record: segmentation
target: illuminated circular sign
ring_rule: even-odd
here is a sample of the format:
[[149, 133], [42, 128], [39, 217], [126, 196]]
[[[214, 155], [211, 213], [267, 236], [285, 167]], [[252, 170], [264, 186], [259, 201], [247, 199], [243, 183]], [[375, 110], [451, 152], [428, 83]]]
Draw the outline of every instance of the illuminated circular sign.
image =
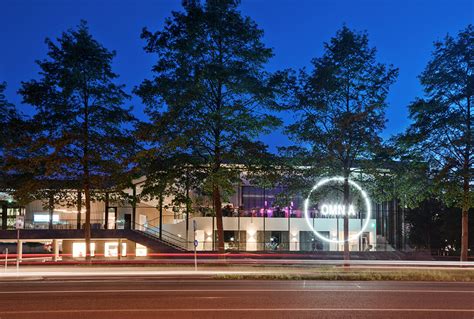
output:
[[[313, 186], [304, 203], [304, 215], [308, 226], [313, 232], [317, 237], [324, 241], [332, 243], [344, 243], [345, 240], [327, 238], [314, 229], [310, 220], [308, 209], [309, 205], [310, 199], [311, 194], [318, 189], [327, 184], [336, 182], [337, 183], [344, 183], [344, 177], [332, 177], [323, 179]], [[360, 185], [353, 181], [349, 179], [349, 184], [360, 192], [365, 202], [366, 210], [366, 218], [364, 222], [360, 231], [354, 235], [348, 237], [347, 241], [351, 241], [356, 239], [367, 229], [369, 222], [371, 218], [371, 205], [370, 200], [366, 192], [362, 189]], [[341, 210], [340, 205], [330, 205], [329, 204], [330, 208], [325, 208], [326, 216], [330, 210], [337, 212]], [[351, 208], [349, 208], [348, 215], [353, 215], [351, 212]]]

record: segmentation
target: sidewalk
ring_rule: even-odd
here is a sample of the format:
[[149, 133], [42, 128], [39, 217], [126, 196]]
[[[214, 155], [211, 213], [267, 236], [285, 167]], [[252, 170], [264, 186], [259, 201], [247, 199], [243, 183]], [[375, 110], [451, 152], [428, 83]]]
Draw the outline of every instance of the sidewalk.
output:
[[474, 268], [467, 268], [399, 267], [370, 267], [352, 266], [348, 268], [333, 266], [305, 267], [297, 266], [244, 266], [240, 265], [226, 266], [218, 266], [204, 265], [198, 266], [198, 270], [194, 270], [194, 266], [172, 266], [138, 266], [134, 267], [86, 266], [20, 266], [18, 273], [15, 267], [9, 267], [5, 272], [3, 268], [0, 272], [0, 281], [23, 280], [86, 279], [84, 278], [103, 279], [153, 277], [164, 278], [179, 277], [185, 279], [277, 279], [339, 280], [429, 280], [452, 281], [474, 281]]
[[[122, 277], [161, 276], [165, 277], [174, 276], [187, 276], [194, 277], [198, 276], [211, 277], [222, 275], [236, 275], [271, 274], [288, 272], [288, 269], [282, 270], [239, 266], [235, 267], [204, 266], [200, 267], [195, 271], [193, 267], [181, 266], [174, 267], [168, 266], [146, 267], [117, 267], [95, 266], [48, 266], [48, 267], [34, 266], [20, 267], [18, 272], [14, 267], [9, 267], [6, 272], [4, 269], [0, 272], [0, 281], [4, 279], [27, 278], [35, 278], [42, 279], [46, 278], [83, 277]], [[296, 268], [294, 273], [297, 273]]]

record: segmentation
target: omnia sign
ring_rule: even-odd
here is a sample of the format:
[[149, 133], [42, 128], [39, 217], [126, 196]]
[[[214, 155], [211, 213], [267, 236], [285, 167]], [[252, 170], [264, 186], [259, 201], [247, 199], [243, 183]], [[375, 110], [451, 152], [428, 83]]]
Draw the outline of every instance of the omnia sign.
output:
[[[312, 188], [304, 202], [304, 214], [307, 225], [310, 230], [312, 230], [315, 235], [322, 240], [333, 243], [343, 243], [343, 240], [328, 238], [319, 233], [314, 227], [309, 212], [311, 193], [329, 184], [338, 184], [340, 185], [344, 183], [344, 178], [337, 176], [335, 177], [325, 178], [321, 180]], [[349, 236], [348, 241], [357, 240], [367, 228], [371, 217], [371, 202], [366, 192], [362, 189], [360, 185], [350, 179], [349, 182], [350, 186], [360, 193], [365, 207], [365, 219], [359, 232], [356, 233]], [[345, 211], [347, 212], [348, 216], [353, 216], [356, 214], [353, 205], [351, 205], [345, 210], [344, 205], [336, 204], [323, 204], [321, 207], [321, 214], [329, 216], [345, 216]]]
[[350, 216], [354, 216], [356, 215], [355, 210], [353, 205], [349, 205], [349, 206], [346, 210], [344, 205], [336, 204], [323, 204], [321, 207], [321, 211], [322, 215], [327, 216], [345, 216], [347, 210], [347, 215]]

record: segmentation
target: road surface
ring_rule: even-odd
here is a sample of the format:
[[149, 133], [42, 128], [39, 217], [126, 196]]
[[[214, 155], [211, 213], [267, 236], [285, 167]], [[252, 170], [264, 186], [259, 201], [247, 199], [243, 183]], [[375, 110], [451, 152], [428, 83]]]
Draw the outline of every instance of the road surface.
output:
[[91, 277], [52, 278], [44, 280], [12, 280], [0, 282], [0, 319], [31, 318], [35, 319], [76, 318], [224, 318], [426, 318], [474, 318], [474, 283], [396, 282], [295, 281], [267, 281], [245, 280], [240, 281], [199, 279], [181, 279], [177, 277], [160, 278], [147, 276], [135, 277], [122, 277], [103, 278]]

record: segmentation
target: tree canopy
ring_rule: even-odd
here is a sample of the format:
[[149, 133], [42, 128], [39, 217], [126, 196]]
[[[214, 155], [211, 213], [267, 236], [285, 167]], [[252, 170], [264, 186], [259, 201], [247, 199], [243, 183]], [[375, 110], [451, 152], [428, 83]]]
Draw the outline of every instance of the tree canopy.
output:
[[[37, 62], [41, 70], [40, 79], [23, 82], [20, 91], [25, 103], [32, 105], [37, 110], [34, 119], [35, 125], [41, 128], [41, 133], [34, 141], [32, 148], [43, 149], [41, 156], [31, 159], [32, 163], [44, 168], [41, 172], [40, 179], [77, 181], [77, 188], [84, 191], [86, 211], [86, 242], [90, 241], [90, 205], [92, 191], [110, 187], [119, 181], [130, 167], [129, 159], [132, 157], [135, 146], [130, 130], [134, 121], [130, 108], [124, 108], [123, 104], [130, 98], [124, 91], [124, 86], [114, 82], [118, 76], [112, 70], [112, 61], [116, 52], [110, 51], [92, 37], [84, 20], [77, 28], [66, 31], [55, 41], [47, 38], [48, 58]], [[91, 255], [87, 243], [87, 257]]]
[[470, 24], [455, 37], [447, 35], [444, 40], [435, 42], [431, 59], [420, 77], [420, 82], [424, 89], [425, 96], [417, 99], [409, 106], [410, 116], [413, 122], [404, 135], [400, 136], [399, 143], [407, 147], [410, 152], [419, 154], [429, 165], [437, 193], [446, 203], [462, 209], [462, 219], [461, 260], [467, 260], [468, 238], [468, 213], [473, 204], [471, 186], [473, 182], [473, 154], [472, 101], [474, 94], [474, 27]]
[[153, 33], [144, 28], [142, 38], [146, 40], [145, 52], [157, 55], [157, 61], [152, 70], [155, 76], [150, 80], [146, 80], [137, 88], [136, 92], [147, 106], [146, 111], [161, 136], [161, 143], [183, 151], [200, 159], [200, 170], [207, 172], [202, 185], [212, 193], [214, 207], [216, 211], [219, 247], [222, 252], [224, 248], [221, 206], [222, 193], [236, 181], [239, 175], [237, 169], [224, 165], [228, 163], [238, 163], [245, 158], [257, 157], [266, 150], [257, 139], [261, 133], [267, 132], [281, 122], [277, 118], [263, 109], [274, 103], [277, 93], [278, 81], [264, 70], [264, 65], [273, 55], [272, 50], [264, 45], [262, 41], [263, 31], [248, 17], [243, 16], [238, 9], [239, 1], [229, 0], [220, 1], [210, 0], [204, 2], [198, 1], [183, 1], [184, 12], [173, 12], [171, 17], [167, 19], [162, 30]]
[[[291, 138], [300, 144], [292, 148], [292, 152], [298, 151], [299, 155], [308, 158], [310, 165], [319, 168], [318, 175], [325, 174], [344, 176], [344, 204], [347, 209], [350, 198], [348, 180], [355, 168], [360, 171], [364, 165], [373, 159], [382, 141], [380, 134], [385, 125], [385, 112], [387, 95], [398, 74], [398, 69], [376, 62], [376, 49], [369, 46], [368, 34], [364, 32], [360, 33], [343, 26], [329, 42], [324, 44], [323, 56], [312, 60], [313, 69], [309, 73], [304, 69], [296, 76], [292, 75], [293, 83], [294, 101], [285, 108], [294, 112], [296, 120], [286, 128]], [[346, 213], [344, 221], [345, 259], [348, 259], [348, 219]]]

